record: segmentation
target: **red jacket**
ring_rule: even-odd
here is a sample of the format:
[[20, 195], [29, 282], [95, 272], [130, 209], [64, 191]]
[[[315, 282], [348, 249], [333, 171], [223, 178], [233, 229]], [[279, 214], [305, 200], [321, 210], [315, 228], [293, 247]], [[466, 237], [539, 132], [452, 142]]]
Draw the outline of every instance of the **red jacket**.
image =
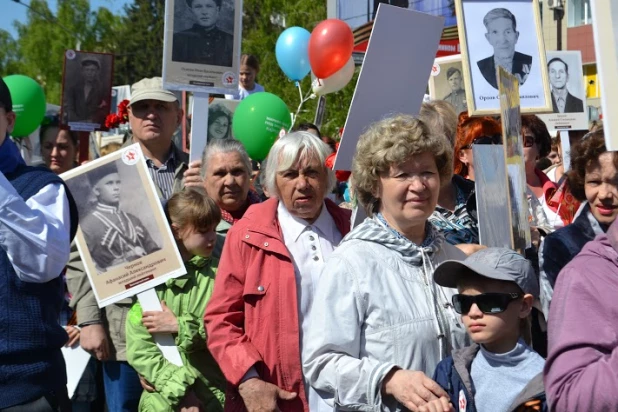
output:
[[[303, 381], [300, 351], [299, 330], [296, 284], [293, 262], [284, 242], [277, 218], [278, 199], [271, 199], [263, 203], [251, 206], [242, 218], [228, 231], [217, 272], [213, 294], [208, 304], [204, 318], [207, 330], [208, 347], [229, 382], [225, 407], [225, 411], [242, 411], [246, 410], [237, 388], [245, 374], [254, 365], [261, 379], [298, 395], [293, 401], [279, 401], [280, 411], [309, 411]], [[345, 236], [350, 230], [350, 211], [338, 207], [326, 198], [325, 203], [341, 234]]]

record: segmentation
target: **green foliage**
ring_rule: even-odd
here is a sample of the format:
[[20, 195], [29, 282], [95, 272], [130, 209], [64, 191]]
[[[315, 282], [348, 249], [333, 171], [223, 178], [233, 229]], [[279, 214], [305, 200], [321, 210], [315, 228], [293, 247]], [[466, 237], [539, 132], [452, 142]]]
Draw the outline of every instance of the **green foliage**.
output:
[[161, 76], [162, 66], [165, 6], [165, 0], [134, 0], [133, 4], [126, 7], [122, 26], [117, 35], [119, 42], [116, 53], [114, 85], [132, 84], [145, 77]]

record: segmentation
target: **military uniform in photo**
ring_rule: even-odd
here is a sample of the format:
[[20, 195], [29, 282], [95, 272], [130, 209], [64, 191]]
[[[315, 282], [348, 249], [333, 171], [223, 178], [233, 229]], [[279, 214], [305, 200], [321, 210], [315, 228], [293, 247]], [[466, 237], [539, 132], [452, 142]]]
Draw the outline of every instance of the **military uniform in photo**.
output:
[[457, 114], [468, 111], [465, 91], [463, 88], [452, 92], [445, 96], [442, 100], [446, 101], [454, 106], [455, 110]]
[[94, 211], [80, 223], [83, 232], [92, 257], [97, 267], [97, 272], [103, 272], [114, 266], [129, 262], [159, 250], [159, 248], [154, 242], [141, 222], [137, 217], [122, 211], [117, 208], [101, 204], [97, 204]]
[[[65, 109], [68, 115], [68, 122], [80, 122], [93, 123], [101, 125], [105, 124], [105, 119], [110, 109], [110, 105], [107, 100], [111, 92], [105, 88], [98, 78], [86, 80], [82, 75], [78, 82], [69, 87], [65, 93], [66, 101], [66, 105]], [[82, 66], [96, 66], [100, 71], [100, 64], [98, 60], [90, 58], [86, 58], [81, 61]]]
[[118, 200], [115, 204], [104, 203], [101, 196], [96, 193], [97, 185], [101, 180], [118, 173], [115, 164], [112, 162], [91, 171], [88, 175], [94, 194], [98, 196], [97, 202], [91, 213], [80, 221], [80, 225], [92, 258], [99, 273], [107, 271], [111, 268], [134, 260], [152, 253], [160, 249], [154, 241], [139, 218], [120, 209]]
[[233, 36], [223, 31], [216, 27], [208, 30], [195, 23], [190, 29], [174, 34], [173, 39], [173, 45], [172, 60], [176, 62], [203, 64], [217, 66], [232, 66], [233, 48]]

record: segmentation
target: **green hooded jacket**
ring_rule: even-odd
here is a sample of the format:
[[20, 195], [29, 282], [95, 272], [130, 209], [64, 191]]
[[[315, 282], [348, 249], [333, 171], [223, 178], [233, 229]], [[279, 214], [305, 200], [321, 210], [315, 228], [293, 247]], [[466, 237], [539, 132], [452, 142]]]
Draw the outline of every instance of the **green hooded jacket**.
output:
[[219, 260], [196, 256], [186, 263], [187, 274], [178, 278], [169, 280], [155, 289], [158, 296], [176, 316], [178, 323], [178, 333], [174, 337], [183, 361], [183, 367], [178, 367], [168, 362], [157, 347], [152, 337], [142, 322], [142, 309], [140, 303], [135, 303], [130, 310], [127, 318], [126, 327], [127, 358], [130, 365], [157, 390], [153, 393], [143, 392], [140, 402], [139, 411], [171, 412], [177, 410], [179, 404], [189, 390], [193, 390], [202, 403], [205, 411], [222, 411], [225, 398], [225, 378], [206, 346], [206, 335], [203, 319], [206, 305], [212, 294], [216, 269]]

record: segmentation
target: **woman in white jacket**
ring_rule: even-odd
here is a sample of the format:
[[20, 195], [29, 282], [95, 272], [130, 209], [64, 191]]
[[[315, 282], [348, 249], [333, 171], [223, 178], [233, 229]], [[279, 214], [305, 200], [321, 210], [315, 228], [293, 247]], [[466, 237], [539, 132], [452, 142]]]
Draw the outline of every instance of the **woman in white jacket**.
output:
[[464, 327], [451, 304], [451, 296], [457, 291], [439, 286], [433, 282], [433, 269], [445, 259], [465, 259], [464, 253], [446, 242], [427, 220], [436, 206], [441, 184], [448, 184], [452, 169], [452, 149], [444, 136], [432, 133], [422, 121], [408, 115], [399, 115], [373, 124], [360, 138], [353, 164], [354, 185], [358, 198], [370, 217], [346, 236], [327, 262], [320, 276], [311, 314], [311, 327], [303, 339], [303, 366], [306, 380], [327, 399], [331, 399], [335, 410], [387, 411], [416, 410], [431, 399], [443, 399], [443, 411], [450, 411], [452, 407], [442, 389], [430, 378], [438, 362], [450, 354], [451, 350], [465, 346], [468, 342]]

